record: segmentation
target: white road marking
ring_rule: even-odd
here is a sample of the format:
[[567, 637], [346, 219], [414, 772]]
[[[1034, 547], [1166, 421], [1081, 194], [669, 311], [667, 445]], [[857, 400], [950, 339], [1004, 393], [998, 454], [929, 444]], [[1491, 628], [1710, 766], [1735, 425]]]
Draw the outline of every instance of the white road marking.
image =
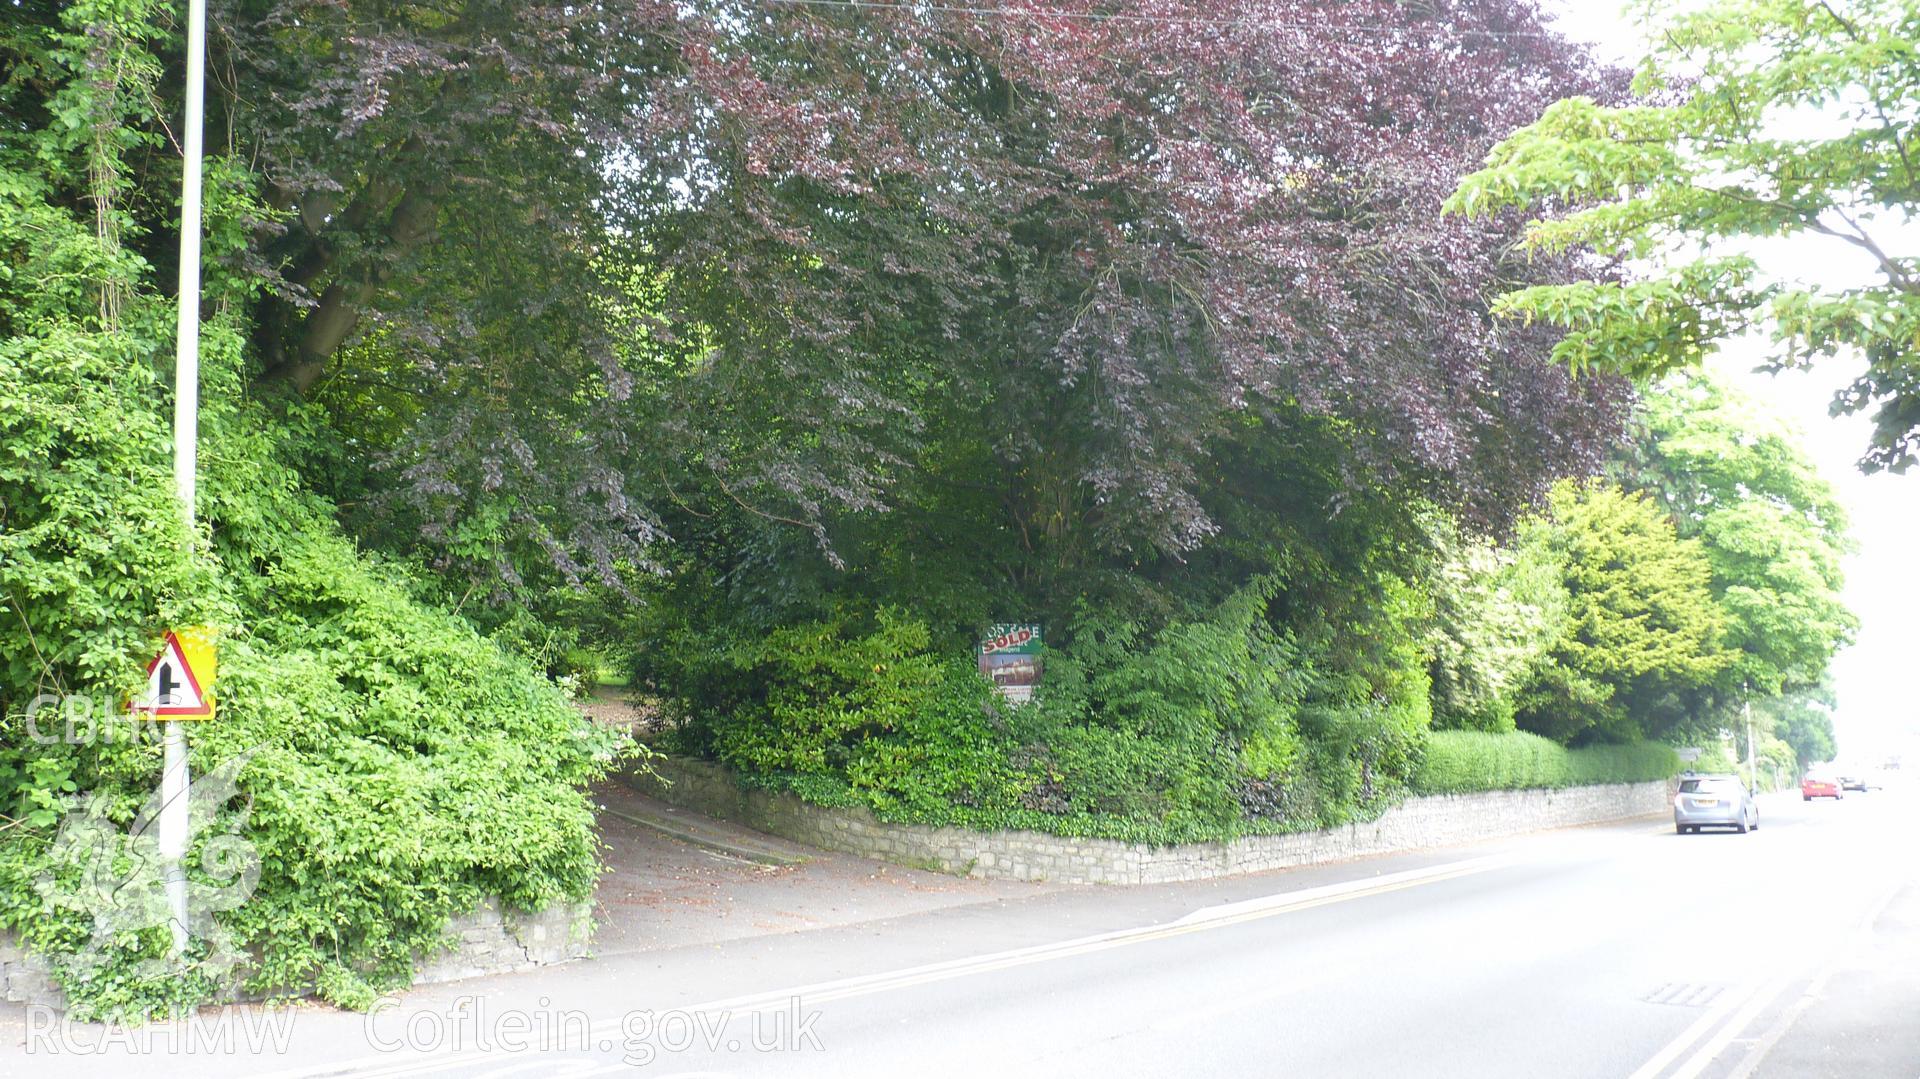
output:
[[[1804, 1012], [1823, 995], [1827, 984], [1855, 954], [1858, 949], [1847, 949], [1838, 956], [1809, 983], [1802, 995], [1773, 1026], [1755, 1040], [1749, 1052], [1726, 1079], [1749, 1079], [1773, 1048], [1796, 1023]], [[1855, 929], [1864, 942], [1859, 948], [1870, 947], [1873, 924], [1908, 884], [1900, 881], [1889, 889], [1881, 899], [1872, 906]]]
[[[1120, 930], [1053, 943], [711, 1001], [673, 1010], [690, 1013], [753, 1012], [786, 1008], [797, 998], [809, 1006], [1017, 967], [1059, 960], [1249, 922], [1307, 909], [1476, 874], [1513, 864], [1510, 856], [1487, 856], [1202, 908], [1171, 922]], [[424, 1059], [394, 1062], [392, 1054], [274, 1073], [258, 1079], [319, 1079], [349, 1075], [357, 1079], [397, 1079], [449, 1069], [465, 1069], [488, 1056], [470, 1052], [462, 1054], [432, 1053]], [[587, 1036], [591, 1045], [623, 1033], [624, 1016], [594, 1022]]]
[[1740, 1031], [1744, 1030], [1762, 1010], [1785, 990], [1791, 979], [1782, 975], [1770, 982], [1730, 1016], [1715, 1035], [1707, 1040], [1680, 1068], [1673, 1072], [1669, 1079], [1696, 1079], [1719, 1055]]
[[[1756, 1039], [1739, 1037], [1754, 1020], [1793, 983], [1798, 974], [1791, 971], [1768, 979], [1754, 979], [1729, 998], [1725, 998], [1645, 1063], [1629, 1079], [1653, 1079], [1704, 1037], [1706, 1041], [1675, 1070], [1667, 1074], [1666, 1079], [1696, 1079], [1734, 1043], [1752, 1044], [1728, 1079], [1744, 1079], [1752, 1075], [1764, 1058], [1840, 967], [1841, 959], [1832, 960], [1811, 982], [1799, 1001], [1765, 1034]], [[1851, 932], [1856, 935], [1869, 934], [1873, 924], [1905, 884], [1897, 884], [1871, 905]], [[1793, 964], [1796, 971], [1804, 972], [1804, 964]]]
[[1310, 900], [1326, 897], [1342, 897], [1355, 892], [1371, 892], [1384, 886], [1424, 882], [1439, 877], [1452, 877], [1513, 865], [1517, 859], [1506, 855], [1496, 855], [1428, 867], [1201, 908], [1169, 924], [1176, 926], [1201, 925], [1214, 922], [1244, 920], [1244, 916], [1293, 907]]
[[1742, 985], [1734, 991], [1723, 995], [1704, 1013], [1631, 1075], [1628, 1079], [1653, 1079], [1664, 1071], [1672, 1062], [1704, 1036], [1726, 1017], [1740, 1007], [1760, 990], [1762, 984], [1756, 980]]

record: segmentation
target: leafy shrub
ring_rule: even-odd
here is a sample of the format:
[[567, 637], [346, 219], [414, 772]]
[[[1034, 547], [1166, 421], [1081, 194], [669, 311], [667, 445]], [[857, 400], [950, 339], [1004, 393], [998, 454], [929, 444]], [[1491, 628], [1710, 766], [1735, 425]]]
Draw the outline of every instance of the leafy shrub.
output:
[[1656, 743], [1593, 746], [1570, 750], [1549, 739], [1525, 732], [1441, 731], [1430, 734], [1421, 763], [1413, 778], [1413, 788], [1421, 794], [1446, 794], [1639, 782], [1668, 778], [1679, 770], [1678, 758], [1670, 747]]
[[1422, 629], [1431, 612], [1426, 598], [1405, 581], [1387, 576], [1377, 587], [1349, 599], [1346, 616], [1321, 629], [1310, 644], [1300, 649], [1297, 661], [1301, 685], [1297, 727], [1306, 750], [1297, 766], [1279, 783], [1263, 790], [1251, 782], [1243, 789], [1242, 802], [1254, 816], [1273, 817], [1294, 827], [1329, 827], [1374, 816], [1403, 797], [1431, 719], [1430, 684]]
[[1757, 747], [1757, 782], [1762, 790], [1779, 790], [1797, 787], [1799, 772], [1796, 755], [1790, 745], [1770, 735], [1760, 735]]
[[[674, 747], [728, 763], [749, 784], [785, 789], [828, 804], [860, 804], [890, 819], [1174, 842], [1324, 826], [1378, 811], [1402, 795], [1426, 719], [1424, 671], [1409, 626], [1416, 611], [1394, 609], [1368, 622], [1374, 640], [1337, 657], [1347, 668], [1336, 678], [1317, 667], [1332, 651], [1322, 643], [1317, 659], [1267, 620], [1277, 582], [1262, 578], [1196, 619], [1175, 620], [1152, 631], [1138, 622], [1085, 611], [1066, 633], [1070, 646], [1048, 650], [1044, 691], [1026, 706], [1001, 702], [958, 649], [936, 647], [929, 627], [891, 607], [755, 631], [657, 632], [641, 671], [680, 719]], [[675, 615], [656, 609], [656, 626]]]
[[1594, 745], [1567, 751], [1570, 786], [1641, 782], [1669, 778], [1679, 771], [1678, 758], [1672, 748], [1662, 743], [1645, 742], [1615, 745]]
[[816, 792], [835, 791], [882, 811], [927, 813], [944, 804], [1007, 808], [1015, 805], [1020, 787], [1008, 762], [1012, 746], [1004, 729], [993, 724], [988, 706], [991, 689], [967, 660], [933, 652], [927, 626], [885, 606], [863, 617], [846, 612], [829, 619], [781, 627], [759, 638], [734, 639], [715, 632], [679, 638], [679, 645], [652, 653], [643, 675], [663, 693], [679, 721], [674, 746], [714, 757], [745, 775]]
[[1461, 729], [1499, 732], [1516, 730], [1517, 695], [1566, 630], [1570, 599], [1551, 540], [1551, 527], [1536, 518], [1518, 529], [1510, 546], [1499, 547], [1460, 535], [1448, 524], [1435, 529], [1440, 561], [1431, 580], [1436, 615], [1426, 639], [1432, 658], [1434, 729]]
[[1230, 835], [1240, 815], [1234, 788], [1246, 767], [1242, 746], [1252, 744], [1251, 760], [1269, 774], [1290, 767], [1300, 751], [1296, 716], [1305, 684], [1294, 644], [1267, 625], [1264, 608], [1276, 585], [1261, 580], [1229, 597], [1203, 618], [1173, 622], [1150, 634], [1141, 624], [1084, 611], [1072, 631], [1072, 648], [1048, 652], [1046, 685], [1034, 703], [1018, 711], [1016, 722], [1023, 750], [1053, 782], [1049, 798], [1031, 800], [1060, 813], [1130, 818], [1182, 835]]
[[[49, 959], [77, 1015], [135, 1017], [203, 1002], [236, 973], [261, 992], [318, 990], [335, 1002], [357, 1006], [409, 978], [414, 957], [440, 946], [445, 922], [492, 894], [521, 909], [588, 897], [598, 871], [588, 785], [616, 753], [614, 737], [589, 725], [548, 680], [461, 621], [416, 600], [404, 573], [360, 554], [281, 461], [281, 435], [239, 392], [239, 334], [227, 323], [209, 326], [205, 355], [200, 537], [190, 543], [172, 496], [166, 393], [150, 362], [170, 320], [162, 303], [132, 302], [117, 333], [53, 319], [0, 345], [0, 713], [0, 805], [13, 821], [0, 832], [0, 922]], [[24, 713], [41, 692], [126, 701], [165, 625], [207, 623], [220, 631], [219, 719], [191, 729], [192, 768], [198, 776], [251, 752], [237, 777], [239, 802], [221, 815], [259, 854], [258, 887], [246, 901], [214, 915], [229, 953], [220, 963], [204, 948], [173, 964], [164, 922], [101, 934], [74, 861], [60, 848], [58, 824], [79, 796], [124, 834], [158, 780], [161, 750], [150, 735], [46, 746], [23, 737]], [[197, 880], [210, 839], [203, 834], [187, 860]]]
[[742, 709], [720, 731], [714, 746], [721, 760], [754, 771], [820, 772], [845, 767], [853, 750], [869, 736], [896, 733], [928, 705], [941, 681], [940, 660], [928, 651], [929, 635], [926, 625], [907, 619], [895, 608], [881, 608], [867, 631], [852, 630], [849, 617], [779, 628], [763, 638], [735, 645], [730, 659], [742, 678], [763, 691], [758, 707]]
[[677, 748], [718, 758], [749, 785], [786, 790], [823, 805], [866, 806], [883, 819], [1173, 843], [1330, 826], [1375, 815], [1405, 795], [1635, 781], [1673, 774], [1674, 753], [1662, 745], [1613, 746], [1571, 751], [1529, 733], [1429, 732], [1418, 597], [1392, 590], [1337, 646], [1326, 640], [1305, 646], [1272, 630], [1265, 613], [1271, 582], [1238, 592], [1201, 619], [1173, 622], [1157, 630], [1088, 613], [1072, 629], [1069, 647], [1048, 650], [1044, 688], [1035, 701], [1018, 707], [999, 700], [966, 659], [935, 647], [927, 626], [892, 608], [777, 628], [761, 635], [683, 637], [653, 654], [649, 677], [683, 716]]

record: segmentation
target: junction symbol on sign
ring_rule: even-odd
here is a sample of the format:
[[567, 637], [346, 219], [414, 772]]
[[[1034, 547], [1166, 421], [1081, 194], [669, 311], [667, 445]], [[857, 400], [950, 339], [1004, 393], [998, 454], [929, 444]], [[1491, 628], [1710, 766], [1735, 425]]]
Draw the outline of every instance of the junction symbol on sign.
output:
[[189, 630], [178, 633], [169, 630], [159, 655], [148, 665], [146, 693], [134, 706], [135, 711], [169, 719], [211, 719], [214, 713], [212, 689], [214, 678], [214, 653], [210, 642], [201, 634]]

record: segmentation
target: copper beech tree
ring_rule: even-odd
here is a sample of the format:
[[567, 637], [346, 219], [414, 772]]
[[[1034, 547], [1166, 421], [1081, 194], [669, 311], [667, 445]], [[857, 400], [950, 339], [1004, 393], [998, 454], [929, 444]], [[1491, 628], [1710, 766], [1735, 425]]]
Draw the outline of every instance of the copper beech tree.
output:
[[978, 438], [987, 483], [1006, 488], [1002, 525], [1030, 549], [1132, 558], [1182, 556], [1217, 531], [1210, 460], [1223, 440], [1288, 429], [1296, 415], [1337, 421], [1353, 483], [1391, 483], [1452, 508], [1474, 526], [1501, 526], [1559, 475], [1588, 470], [1617, 426], [1621, 384], [1569, 376], [1549, 361], [1550, 335], [1487, 318], [1488, 296], [1565, 277], [1564, 262], [1514, 257], [1515, 221], [1442, 217], [1439, 204], [1495, 141], [1563, 95], [1619, 90], [1521, 0], [1445, 3], [1072, 0], [994, 8], [769, 0], [748, 3], [222, 0], [214, 5], [215, 128], [227, 151], [254, 168], [277, 212], [250, 253], [265, 286], [256, 321], [260, 385], [327, 401], [341, 432], [336, 495], [365, 513], [368, 533], [427, 545], [444, 563], [513, 576], [533, 544], [567, 575], [610, 574], [661, 535], [664, 513], [741, 510], [809, 532], [830, 551], [834, 515], [885, 510], [933, 436]]

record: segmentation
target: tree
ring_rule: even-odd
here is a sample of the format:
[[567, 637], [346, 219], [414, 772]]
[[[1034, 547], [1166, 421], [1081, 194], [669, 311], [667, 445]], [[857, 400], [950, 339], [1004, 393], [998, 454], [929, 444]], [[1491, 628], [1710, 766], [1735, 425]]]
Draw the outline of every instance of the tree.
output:
[[1765, 721], [1773, 734], [1792, 748], [1802, 773], [1813, 764], [1834, 760], [1837, 754], [1837, 740], [1832, 721], [1836, 700], [1830, 683], [1823, 682], [1817, 685], [1796, 690], [1755, 708], [1756, 718]]
[[[1567, 365], [1649, 376], [1696, 363], [1719, 343], [1764, 325], [1778, 346], [1775, 367], [1799, 366], [1843, 351], [1864, 353], [1868, 370], [1833, 401], [1836, 414], [1874, 409], [1875, 432], [1862, 467], [1903, 471], [1920, 451], [1920, 382], [1914, 375], [1920, 330], [1920, 262], [1899, 253], [1890, 232], [1920, 199], [1920, 148], [1913, 145], [1912, 118], [1920, 103], [1920, 5], [1910, 0], [1868, 0], [1836, 6], [1821, 0], [1727, 0], [1664, 20], [1636, 81], [1641, 99], [1611, 106], [1579, 95], [1560, 101], [1496, 147], [1482, 170], [1467, 178], [1447, 204], [1454, 211], [1481, 218], [1512, 209], [1541, 214], [1527, 228], [1526, 247], [1543, 256], [1590, 252], [1584, 280], [1509, 290], [1495, 305], [1503, 315], [1566, 329], [1554, 355]], [[1858, 252], [1878, 279], [1859, 287], [1767, 274], [1754, 258], [1748, 242], [1784, 236], [1823, 236]], [[1653, 266], [1643, 277], [1617, 272], [1626, 260]]]
[[1713, 596], [1727, 615], [1726, 645], [1738, 654], [1727, 680], [1729, 687], [1771, 698], [1791, 687], [1818, 683], [1836, 651], [1850, 641], [1858, 622], [1842, 601], [1842, 559], [1848, 548], [1845, 513], [1790, 429], [1727, 386], [1705, 376], [1672, 377], [1643, 397], [1640, 429], [1620, 468], [1626, 485], [1646, 492], [1671, 515], [1681, 536], [1699, 539], [1712, 567]]
[[[1300, 461], [1337, 483], [1312, 514], [1335, 512], [1387, 487], [1448, 507], [1479, 533], [1506, 527], [1560, 475], [1591, 472], [1621, 416], [1627, 388], [1617, 379], [1574, 380], [1546, 361], [1549, 336], [1484, 319], [1484, 296], [1518, 277], [1551, 278], [1559, 268], [1511, 258], [1512, 225], [1440, 218], [1439, 203], [1495, 133], [1563, 86], [1603, 90], [1607, 81], [1515, 4], [1475, 2], [1438, 14], [1398, 5], [1270, 6], [1232, 2], [1029, 21], [992, 16], [822, 14], [819, 28], [784, 10], [727, 43], [758, 76], [793, 79], [792, 35], [806, 29], [805, 61], [846, 75], [807, 91], [819, 115], [873, 112], [912, 134], [913, 154], [942, 153], [903, 178], [865, 174], [851, 193], [785, 166], [740, 170], [725, 127], [639, 150], [640, 193], [682, 185], [688, 161], [708, 162], [713, 195], [635, 215], [637, 233], [665, 267], [660, 305], [699, 325], [712, 347], [663, 390], [685, 405], [663, 410], [689, 452], [669, 455], [666, 469], [691, 509], [663, 508], [670, 532], [681, 536], [750, 506], [758, 528], [806, 520], [848, 565], [871, 513], [946, 550], [990, 542], [1028, 593], [1071, 597], [1088, 566], [1131, 570], [1195, 558], [1240, 506], [1279, 501], [1271, 476], [1238, 474], [1240, 460]], [[804, 497], [828, 456], [885, 462], [833, 501]], [[769, 227], [782, 222], [777, 242], [736, 243]], [[859, 26], [858, 50], [837, 37]]]
[[[988, 54], [1015, 86], [1014, 108], [982, 110], [1021, 171], [1066, 173], [1017, 218], [994, 283], [995, 317], [975, 323], [987, 345], [980, 379], [962, 384], [979, 406], [969, 417], [1033, 483], [1012, 508], [1028, 535], [1084, 520], [1092, 535], [1053, 537], [1120, 552], [1183, 555], [1220, 525], [1207, 508], [1203, 478], [1220, 443], [1253, 432], [1285, 438], [1304, 416], [1339, 420], [1356, 486], [1384, 479], [1448, 505], [1481, 529], [1509, 524], [1559, 474], [1585, 471], [1622, 397], [1616, 382], [1571, 383], [1538, 362], [1550, 342], [1485, 322], [1483, 296], [1517, 274], [1556, 274], [1558, 267], [1511, 262], [1507, 224], [1458, 230], [1433, 212], [1451, 186], [1433, 179], [1470, 165], [1478, 147], [1555, 84], [1605, 92], [1605, 78], [1552, 38], [1513, 32], [1537, 26], [1530, 11], [1504, 3], [1457, 5], [1443, 13], [1396, 5], [1256, 6], [1233, 2], [1192, 7], [1195, 33], [1167, 34], [1124, 19], [1064, 22], [1026, 40], [1008, 36]], [[1241, 410], [1264, 418], [1259, 426], [1228, 423]], [[1391, 32], [1345, 34], [1343, 25], [1371, 25]]]
[[1431, 652], [1435, 728], [1514, 730], [1517, 695], [1568, 628], [1570, 599], [1564, 578], [1565, 570], [1549, 541], [1550, 528], [1523, 525], [1510, 547], [1455, 537], [1442, 546], [1443, 557], [1433, 583], [1436, 618], [1427, 642]]
[[1601, 482], [1560, 484], [1551, 496], [1548, 543], [1561, 563], [1570, 600], [1568, 627], [1520, 699], [1518, 726], [1566, 742], [1595, 740], [1628, 741], [1682, 730], [1696, 718], [1698, 696], [1728, 670], [1735, 658], [1722, 644], [1726, 621], [1710, 590], [1712, 568], [1698, 540], [1679, 538], [1672, 523], [1649, 498]]
[[614, 291], [601, 269], [614, 245], [603, 204], [608, 177], [657, 85], [698, 28], [680, 33], [666, 4], [445, 1], [403, 4], [306, 0], [213, 0], [211, 129], [228, 135], [222, 150], [249, 163], [271, 208], [242, 267], [265, 284], [252, 318], [253, 393], [317, 400], [330, 420], [313, 475], [367, 541], [496, 588], [544, 578], [613, 580], [658, 532], [641, 486], [645, 455], [633, 402], [633, 379], [615, 348], [628, 323], [610, 316]]
[[[588, 788], [624, 753], [625, 736], [588, 722], [557, 687], [457, 616], [422, 602], [407, 570], [361, 552], [289, 464], [300, 432], [246, 397], [246, 311], [256, 280], [243, 271], [248, 219], [264, 213], [246, 173], [221, 160], [208, 173], [208, 315], [202, 326], [198, 529], [187, 529], [172, 491], [168, 397], [175, 305], [147, 258], [154, 207], [173, 204], [152, 107], [170, 34], [161, 0], [87, 0], [63, 5], [11, 5], [0, 34], [0, 302], [0, 710], [0, 924], [46, 961], [75, 1018], [132, 1021], [191, 1008], [243, 985], [264, 996], [310, 986], [333, 1002], [362, 1007], [410, 978], [417, 958], [444, 944], [446, 923], [491, 896], [524, 911], [589, 898], [599, 871]], [[191, 736], [195, 831], [181, 865], [195, 894], [221, 892], [221, 906], [195, 900], [192, 946], [176, 955], [157, 896], [152, 834], [138, 820], [162, 765], [154, 729], [124, 716], [164, 628], [199, 623], [220, 633], [220, 717]], [[54, 695], [71, 729], [53, 727], [42, 694]], [[237, 790], [246, 808], [221, 805]]]
[[[899, 507], [902, 481], [955, 425], [981, 434], [1010, 484], [1000, 524], [1051, 550], [1182, 557], [1218, 527], [1201, 502], [1211, 449], [1237, 411], [1290, 422], [1296, 412], [1345, 423], [1355, 485], [1396, 481], [1495, 529], [1543, 492], [1553, 474], [1591, 470], [1620, 417], [1621, 383], [1572, 379], [1546, 361], [1548, 335], [1482, 319], [1482, 297], [1515, 280], [1555, 280], [1567, 267], [1512, 258], [1512, 226], [1439, 218], [1434, 208], [1493, 138], [1558, 95], [1612, 85], [1519, 0], [1475, 0], [1441, 12], [1390, 4], [1069, 4], [1045, 14], [895, 7], [738, 3], [214, 0], [212, 124], [218, 151], [265, 196], [233, 265], [250, 284], [252, 393], [320, 418], [308, 468], [364, 540], [488, 585], [545, 579], [618, 581], [681, 507], [740, 509], [826, 547], [833, 517]], [[145, 255], [163, 275], [172, 260], [164, 201], [137, 199]], [[172, 161], [143, 155], [132, 188], [164, 187]], [[158, 54], [177, 67], [176, 35], [156, 12]], [[52, 25], [54, 4], [12, 9], [28, 28]]]

